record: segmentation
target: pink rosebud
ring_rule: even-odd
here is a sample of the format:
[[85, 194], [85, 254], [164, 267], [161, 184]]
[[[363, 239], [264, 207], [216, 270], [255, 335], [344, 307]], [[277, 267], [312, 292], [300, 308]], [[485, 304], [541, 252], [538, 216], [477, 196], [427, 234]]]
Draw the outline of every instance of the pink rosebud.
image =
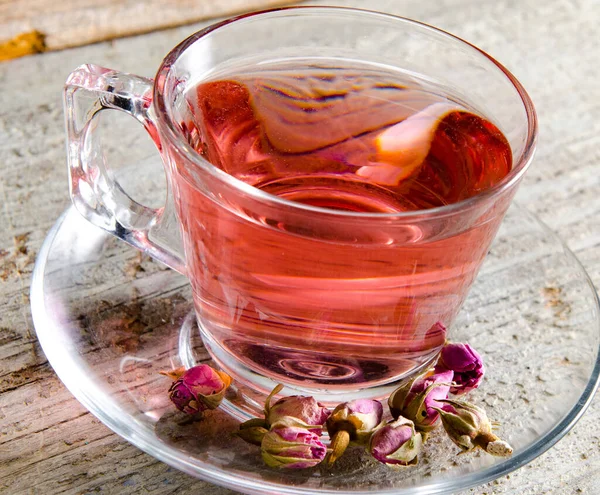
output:
[[[266, 420], [269, 425], [274, 425], [284, 420], [289, 426], [292, 418], [298, 421], [295, 426], [307, 428], [313, 426], [322, 427], [331, 413], [326, 407], [316, 401], [313, 397], [299, 396], [289, 396], [280, 399], [272, 405], [266, 411]], [[320, 435], [323, 428], [314, 428], [310, 430]]]
[[485, 372], [485, 368], [481, 357], [469, 344], [457, 343], [448, 343], [442, 350], [438, 361], [435, 368], [436, 374], [451, 369], [454, 373], [454, 381], [456, 385], [451, 387], [450, 392], [457, 395], [465, 394], [478, 387], [482, 380]]
[[350, 436], [350, 440], [360, 444], [364, 444], [374, 429], [381, 423], [383, 412], [383, 407], [379, 401], [367, 399], [359, 399], [340, 404], [336, 407], [327, 420], [327, 429], [330, 436], [341, 430], [347, 431]]
[[423, 443], [421, 433], [416, 432], [415, 427], [413, 422], [403, 417], [400, 417], [396, 420], [390, 421], [386, 425], [379, 429], [372, 435], [368, 446], [368, 450], [375, 459], [393, 468], [399, 468], [416, 464], [418, 459], [417, 457], [421, 449]]
[[293, 469], [303, 469], [313, 467], [322, 462], [326, 455], [327, 450], [316, 434], [300, 427], [285, 426], [283, 427], [276, 427], [264, 435], [261, 445], [261, 452], [264, 462], [270, 467]]
[[393, 392], [388, 399], [391, 414], [397, 420], [401, 415], [414, 422], [418, 431], [427, 432], [432, 430], [439, 418], [439, 414], [436, 409], [445, 407], [439, 401], [447, 398], [453, 378], [453, 371], [448, 370], [429, 376], [423, 375], [415, 378]]
[[327, 429], [331, 439], [330, 452], [328, 463], [332, 464], [344, 453], [350, 442], [362, 445], [366, 444], [373, 431], [379, 426], [382, 420], [383, 411], [383, 407], [379, 401], [367, 399], [359, 399], [340, 404], [336, 407], [327, 420]]
[[203, 364], [191, 368], [185, 371], [178, 379], [174, 381], [169, 390], [169, 396], [171, 400], [179, 410], [189, 414], [195, 414], [203, 411], [207, 409], [214, 409], [218, 407], [222, 400], [225, 392], [231, 382], [231, 378], [226, 373], [214, 369], [207, 365]]
[[512, 447], [506, 442], [497, 437], [492, 431], [492, 426], [485, 411], [481, 408], [467, 402], [447, 399], [442, 401], [447, 406], [443, 409], [438, 409], [441, 416], [444, 429], [452, 441], [465, 452], [480, 448], [490, 454], [495, 456], [506, 457], [511, 455], [513, 451]]

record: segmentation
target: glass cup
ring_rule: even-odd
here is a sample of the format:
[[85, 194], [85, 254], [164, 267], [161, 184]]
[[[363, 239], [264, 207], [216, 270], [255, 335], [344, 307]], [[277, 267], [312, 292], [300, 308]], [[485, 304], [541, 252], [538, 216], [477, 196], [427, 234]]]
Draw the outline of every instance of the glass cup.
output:
[[[521, 85], [505, 68], [481, 50], [445, 32], [417, 22], [379, 13], [342, 8], [296, 7], [244, 15], [213, 25], [189, 37], [167, 55], [153, 80], [90, 65], [79, 66], [68, 78], [65, 95], [71, 197], [75, 206], [86, 219], [190, 278], [198, 322], [204, 343], [216, 362], [239, 382], [263, 393], [278, 383], [284, 383], [289, 393], [303, 393], [336, 399], [381, 396], [434, 361], [471, 286], [520, 181], [533, 158], [537, 128], [534, 107]], [[200, 83], [225, 77], [243, 67], [257, 67], [277, 60], [300, 70], [311, 65], [370, 67], [397, 72], [454, 101], [463, 102], [495, 124], [506, 135], [512, 149], [513, 169], [501, 182], [467, 200], [426, 210], [379, 213], [344, 211], [290, 201], [249, 185], [208, 162], [190, 143], [185, 124], [190, 112], [185, 97]], [[151, 209], [130, 198], [107, 168], [95, 137], [95, 119], [104, 108], [122, 110], [140, 121], [153, 139], [165, 165], [169, 193], [164, 208]]]

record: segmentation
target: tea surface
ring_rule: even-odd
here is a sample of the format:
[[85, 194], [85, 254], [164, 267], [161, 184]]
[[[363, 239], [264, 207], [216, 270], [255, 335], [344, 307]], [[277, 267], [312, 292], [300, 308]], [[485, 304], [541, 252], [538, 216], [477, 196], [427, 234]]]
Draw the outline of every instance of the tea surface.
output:
[[331, 69], [277, 70], [273, 68], [198, 85], [189, 102], [195, 119], [185, 125], [190, 141], [206, 159], [229, 174], [253, 186], [286, 199], [322, 207], [363, 212], [389, 212], [424, 209], [446, 205], [471, 197], [499, 182], [511, 170], [512, 156], [507, 140], [493, 124], [439, 94], [409, 84], [398, 75], [373, 70]]

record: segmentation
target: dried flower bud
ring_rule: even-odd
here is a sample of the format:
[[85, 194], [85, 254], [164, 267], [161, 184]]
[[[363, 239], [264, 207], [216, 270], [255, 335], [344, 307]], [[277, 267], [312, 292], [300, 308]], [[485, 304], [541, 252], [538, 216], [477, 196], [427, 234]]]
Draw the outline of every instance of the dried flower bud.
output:
[[482, 380], [485, 372], [485, 368], [481, 357], [469, 344], [457, 343], [448, 343], [442, 350], [438, 361], [435, 368], [436, 374], [451, 369], [454, 373], [454, 379], [455, 385], [451, 387], [450, 392], [457, 395], [462, 395], [478, 387]]
[[331, 444], [330, 448], [331, 452], [328, 460], [329, 464], [333, 464], [343, 453], [350, 442], [365, 445], [373, 431], [378, 427], [381, 422], [383, 413], [383, 408], [380, 402], [376, 400], [364, 399], [358, 399], [349, 402], [343, 403], [337, 406], [326, 421], [327, 429], [331, 439]]
[[388, 404], [393, 417], [397, 419], [402, 416], [413, 421], [418, 431], [429, 432], [434, 428], [439, 416], [436, 409], [445, 407], [439, 401], [447, 398], [453, 378], [453, 372], [449, 370], [441, 373], [434, 374], [430, 376], [422, 375], [408, 382], [403, 386], [395, 390], [388, 399]]
[[[292, 418], [297, 420], [295, 426], [308, 428], [315, 433], [320, 435], [324, 424], [331, 413], [326, 407], [316, 401], [313, 397], [297, 396], [289, 396], [281, 399], [271, 405], [266, 413], [266, 419], [268, 424], [273, 425], [281, 423], [284, 418], [287, 425], [291, 426], [290, 422]], [[310, 428], [312, 426], [317, 428]]]
[[179, 410], [189, 414], [195, 414], [204, 410], [217, 408], [221, 402], [227, 389], [231, 382], [231, 377], [225, 373], [214, 369], [204, 364], [187, 369], [171, 386], [169, 390], [169, 395], [171, 400]]
[[265, 434], [262, 440], [261, 451], [264, 462], [270, 467], [293, 469], [301, 469], [313, 467], [322, 462], [326, 455], [327, 449], [320, 440], [318, 435], [303, 428], [295, 427], [275, 427]]
[[337, 431], [343, 430], [349, 432], [351, 441], [361, 444], [365, 444], [374, 429], [381, 423], [383, 412], [383, 408], [380, 402], [376, 400], [364, 399], [359, 399], [344, 403], [337, 406], [327, 420], [327, 429], [330, 435], [334, 435]]
[[474, 405], [467, 402], [447, 399], [440, 401], [450, 406], [443, 409], [437, 409], [441, 416], [444, 429], [452, 441], [464, 451], [470, 451], [477, 448], [481, 448], [488, 453], [495, 456], [505, 457], [511, 455], [513, 451], [512, 447], [506, 442], [498, 438], [491, 430], [491, 424], [484, 410]]
[[413, 422], [403, 417], [400, 417], [396, 420], [391, 421], [374, 432], [369, 441], [368, 450], [375, 459], [393, 468], [399, 468], [416, 464], [423, 442], [421, 433], [416, 432], [415, 427]]

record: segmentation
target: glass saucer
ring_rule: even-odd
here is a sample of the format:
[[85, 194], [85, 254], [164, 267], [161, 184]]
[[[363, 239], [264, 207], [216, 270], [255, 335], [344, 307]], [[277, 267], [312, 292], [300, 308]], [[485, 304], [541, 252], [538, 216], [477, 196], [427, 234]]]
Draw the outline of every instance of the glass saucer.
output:
[[500, 422], [499, 435], [511, 443], [515, 450], [513, 457], [501, 460], [480, 452], [457, 456], [458, 450], [438, 427], [431, 435], [417, 466], [397, 472], [373, 461], [360, 449], [349, 450], [332, 468], [323, 466], [303, 471], [279, 471], [264, 467], [258, 449], [231, 435], [240, 420], [239, 393], [232, 389], [222, 407], [198, 422], [191, 422], [171, 405], [166, 394], [171, 381], [158, 371], [208, 360], [191, 314], [191, 292], [185, 278], [140, 254], [82, 219], [72, 207], [64, 213], [49, 233], [36, 262], [31, 293], [32, 312], [37, 334], [45, 353], [60, 378], [79, 401], [112, 430], [151, 455], [183, 471], [216, 484], [251, 494], [315, 494], [319, 493], [440, 494], [467, 488], [506, 474], [533, 460], [562, 438], [585, 411], [598, 384], [600, 324], [597, 294], [579, 262], [554, 234], [524, 209], [512, 206], [451, 335], [454, 340], [470, 342], [484, 357], [488, 372], [482, 388], [471, 393], [468, 399], [485, 407], [492, 420]]

